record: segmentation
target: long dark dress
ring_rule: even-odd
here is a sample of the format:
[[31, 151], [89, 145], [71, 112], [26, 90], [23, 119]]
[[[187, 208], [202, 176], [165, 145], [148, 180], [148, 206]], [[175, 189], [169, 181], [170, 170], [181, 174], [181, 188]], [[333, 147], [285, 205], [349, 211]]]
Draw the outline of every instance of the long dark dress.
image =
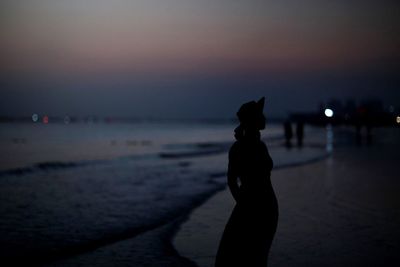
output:
[[237, 202], [226, 226], [221, 240], [216, 258], [215, 267], [236, 266], [249, 266], [253, 267], [262, 266], [267, 266], [268, 255], [274, 235], [276, 231], [278, 218], [278, 206], [276, 197], [271, 184], [270, 175], [273, 166], [273, 162], [268, 152], [266, 145], [258, 138], [246, 139], [235, 142], [231, 148], [229, 154], [228, 179], [240, 179], [240, 187], [237, 193]]

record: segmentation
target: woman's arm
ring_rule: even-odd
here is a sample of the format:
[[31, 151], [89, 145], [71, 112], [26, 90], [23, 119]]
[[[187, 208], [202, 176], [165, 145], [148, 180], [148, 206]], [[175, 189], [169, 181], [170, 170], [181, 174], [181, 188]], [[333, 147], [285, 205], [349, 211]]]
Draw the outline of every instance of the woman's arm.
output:
[[227, 177], [227, 182], [232, 195], [236, 202], [238, 202], [239, 198], [239, 192], [238, 177], [238, 170], [237, 172], [238, 167], [238, 163], [236, 159], [234, 147], [233, 145], [229, 153], [229, 159]]
[[230, 189], [232, 195], [236, 202], [238, 202], [239, 198], [239, 186], [237, 182], [237, 177], [232, 175], [229, 175], [228, 173], [228, 185]]

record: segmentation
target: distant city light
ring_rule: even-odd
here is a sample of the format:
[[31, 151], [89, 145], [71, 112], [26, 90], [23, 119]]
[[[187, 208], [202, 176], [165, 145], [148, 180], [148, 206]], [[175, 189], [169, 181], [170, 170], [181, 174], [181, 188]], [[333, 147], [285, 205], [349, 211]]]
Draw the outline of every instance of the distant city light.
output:
[[397, 124], [400, 124], [400, 116], [397, 116], [396, 119]]
[[333, 111], [333, 110], [328, 108], [326, 109], [325, 109], [324, 113], [326, 117], [330, 118], [333, 117], [334, 112]]
[[32, 115], [32, 120], [33, 122], [37, 122], [39, 118], [38, 113], [37, 115], [36, 113]]
[[49, 118], [46, 114], [43, 118], [43, 122], [44, 124], [48, 124], [49, 122]]

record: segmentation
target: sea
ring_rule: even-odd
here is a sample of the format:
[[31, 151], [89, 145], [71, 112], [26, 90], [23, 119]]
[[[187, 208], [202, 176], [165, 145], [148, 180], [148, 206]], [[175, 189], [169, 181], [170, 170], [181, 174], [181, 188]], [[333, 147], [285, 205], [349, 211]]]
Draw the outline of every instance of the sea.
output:
[[[132, 238], [142, 233], [156, 229], [188, 213], [216, 192], [226, 187], [227, 152], [234, 141], [235, 122], [144, 121], [133, 123], [107, 123], [103, 122], [79, 123], [0, 123], [0, 141], [2, 153], [0, 161], [0, 258], [5, 262], [29, 261], [38, 265], [69, 257]], [[298, 148], [294, 139], [292, 147], [286, 147], [282, 123], [269, 124], [262, 134], [262, 139], [267, 145], [276, 169], [317, 161], [329, 156], [332, 133], [326, 128], [305, 127], [304, 147]]]

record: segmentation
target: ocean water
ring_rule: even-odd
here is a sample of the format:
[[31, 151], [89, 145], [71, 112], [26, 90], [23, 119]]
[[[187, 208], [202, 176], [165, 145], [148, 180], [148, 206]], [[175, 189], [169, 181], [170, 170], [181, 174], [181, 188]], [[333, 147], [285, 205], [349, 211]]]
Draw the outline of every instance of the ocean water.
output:
[[[116, 123], [92, 123], [54, 124], [28, 123], [0, 124], [0, 142], [4, 156], [0, 160], [0, 170], [23, 167], [42, 162], [58, 162], [111, 159], [126, 155], [141, 155], [158, 153], [169, 145], [210, 142], [218, 142], [229, 139], [232, 134], [234, 125], [229, 123], [221, 124], [183, 123], [176, 122], [170, 123], [143, 123]], [[276, 129], [272, 128], [266, 135], [277, 135]]]
[[[228, 149], [234, 140], [233, 135], [234, 124], [176, 123], [98, 124], [45, 125], [41, 124], [2, 124], [0, 134], [2, 149], [0, 180], [0, 257], [6, 262], [27, 261], [40, 264], [86, 252], [103, 246], [134, 237], [139, 234], [157, 228], [185, 214], [215, 192], [224, 188]], [[286, 149], [283, 145], [283, 133], [281, 125], [270, 125], [263, 133], [263, 140], [267, 143], [276, 168], [306, 163], [328, 156], [325, 129], [305, 128], [305, 146], [301, 149], [296, 148]]]

